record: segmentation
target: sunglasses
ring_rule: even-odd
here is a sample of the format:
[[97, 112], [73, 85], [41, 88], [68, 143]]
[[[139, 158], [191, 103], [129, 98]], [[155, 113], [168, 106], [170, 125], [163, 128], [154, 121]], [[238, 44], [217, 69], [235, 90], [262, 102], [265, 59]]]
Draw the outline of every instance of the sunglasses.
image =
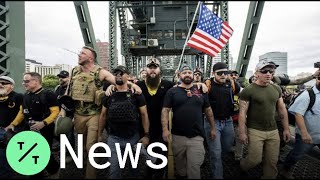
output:
[[266, 69], [258, 71], [261, 72], [263, 74], [267, 74], [269, 72], [271, 74], [275, 73], [274, 72], [274, 70]]
[[230, 73], [227, 71], [219, 71], [221, 72], [216, 72], [217, 75], [222, 76], [222, 74], [227, 75]]
[[201, 74], [199, 73], [194, 73], [194, 76], [201, 76]]
[[10, 82], [0, 82], [1, 85], [5, 85], [12, 84]]
[[124, 73], [121, 71], [117, 71], [113, 73], [114, 76], [118, 76], [116, 75], [120, 74], [120, 76], [123, 76]]
[[30, 82], [30, 81], [35, 79], [31, 79], [29, 80], [23, 80], [23, 84], [24, 82], [25, 84]]

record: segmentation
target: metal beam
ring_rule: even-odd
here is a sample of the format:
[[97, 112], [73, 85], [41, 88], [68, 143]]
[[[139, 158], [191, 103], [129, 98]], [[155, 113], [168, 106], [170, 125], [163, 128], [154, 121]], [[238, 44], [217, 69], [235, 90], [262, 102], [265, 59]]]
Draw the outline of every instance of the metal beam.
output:
[[242, 39], [241, 47], [240, 48], [238, 58], [236, 69], [239, 73], [240, 81], [244, 81], [243, 80], [246, 75], [252, 51], [254, 44], [255, 38], [257, 34], [258, 29], [260, 20], [262, 13], [265, 1], [251, 1], [249, 5], [249, 9], [248, 11], [246, 23]]
[[[224, 21], [228, 23], [228, 18], [229, 20], [228, 13], [228, 1], [221, 1], [220, 4], [221, 9], [220, 14], [221, 12], [221, 17]], [[228, 67], [230, 67], [229, 62], [229, 42], [227, 42], [227, 43], [224, 47], [221, 52], [221, 61], [226, 63]]]
[[25, 5], [23, 1], [1, 1], [0, 4], [0, 75], [6, 75], [12, 77], [15, 81], [15, 91], [21, 93], [25, 91], [22, 85], [22, 78], [25, 71]]
[[73, 1], [78, 18], [79, 23], [81, 31], [85, 46], [87, 46], [91, 47], [96, 50], [97, 54], [96, 63], [100, 64], [99, 54], [99, 50], [97, 49], [96, 40], [93, 28], [89, 10], [87, 3], [87, 1]]
[[117, 65], [118, 63], [118, 59], [116, 59], [116, 49], [117, 45], [116, 41], [117, 33], [116, 26], [117, 28], [116, 17], [116, 1], [109, 1], [109, 63], [109, 68], [110, 70], [114, 69]]
[[[117, 8], [129, 8], [144, 7], [166, 7], [170, 6], [171, 7], [178, 6], [178, 7], [190, 5], [195, 5], [195, 6], [199, 3], [176, 3], [178, 4], [172, 3], [174, 4], [147, 4], [133, 5], [129, 5], [117, 6]], [[215, 5], [220, 3], [218, 2], [215, 2], [211, 3], [203, 3], [206, 5]], [[161, 2], [163, 1], [159, 1], [157, 2]]]

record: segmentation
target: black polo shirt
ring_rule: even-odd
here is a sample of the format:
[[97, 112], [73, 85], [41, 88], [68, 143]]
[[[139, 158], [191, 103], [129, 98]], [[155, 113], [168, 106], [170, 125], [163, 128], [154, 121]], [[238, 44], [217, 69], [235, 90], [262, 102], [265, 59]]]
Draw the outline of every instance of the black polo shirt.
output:
[[53, 91], [47, 90], [40, 88], [40, 89], [32, 93], [33, 92], [27, 92], [25, 95], [23, 102], [23, 112], [26, 120], [33, 119], [31, 120], [42, 121], [46, 118], [51, 114], [49, 107], [59, 106], [57, 98]]

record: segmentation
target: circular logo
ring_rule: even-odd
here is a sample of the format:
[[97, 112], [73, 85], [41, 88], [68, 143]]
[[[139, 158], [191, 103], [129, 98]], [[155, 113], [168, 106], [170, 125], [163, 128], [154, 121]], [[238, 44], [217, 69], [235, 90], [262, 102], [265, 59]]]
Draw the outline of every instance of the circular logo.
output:
[[14, 170], [19, 173], [23, 175], [33, 175], [38, 173], [42, 171], [47, 165], [49, 161], [51, 152], [49, 145], [45, 138], [39, 133], [32, 131], [22, 131], [12, 137], [7, 146], [6, 152], [6, 156], [9, 164], [12, 168]]

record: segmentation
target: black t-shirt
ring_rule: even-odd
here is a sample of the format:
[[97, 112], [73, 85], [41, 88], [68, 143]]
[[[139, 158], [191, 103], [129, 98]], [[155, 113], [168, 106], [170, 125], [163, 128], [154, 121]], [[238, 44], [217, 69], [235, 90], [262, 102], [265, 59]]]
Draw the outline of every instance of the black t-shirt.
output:
[[103, 99], [103, 106], [107, 108], [107, 119], [108, 125], [110, 129], [110, 134], [120, 137], [130, 137], [137, 133], [139, 129], [138, 124], [138, 119], [139, 107], [146, 105], [145, 99], [143, 94], [137, 95], [139, 94], [133, 94], [128, 91], [126, 92], [115, 92], [110, 96]]
[[[214, 116], [214, 118], [220, 120], [228, 118], [232, 115], [234, 110], [233, 97], [232, 87], [230, 82], [226, 82], [225, 84], [220, 84], [216, 83], [212, 78], [211, 80], [211, 89], [208, 94], [209, 100]], [[240, 90], [240, 85], [237, 83], [235, 83], [235, 94], [238, 94]]]
[[193, 86], [190, 90], [189, 97], [186, 89], [182, 87], [174, 87], [169, 90], [166, 95], [164, 101], [163, 107], [172, 108], [173, 115], [172, 120], [172, 131], [171, 129], [172, 134], [183, 136], [190, 138], [200, 135], [203, 136], [203, 113], [205, 108], [210, 107], [210, 104], [208, 99], [208, 95], [197, 88], [197, 86]]
[[35, 93], [29, 92], [27, 92], [24, 97], [23, 104], [23, 112], [25, 116], [26, 121], [27, 120], [31, 119], [37, 121], [42, 121], [46, 118], [51, 114], [49, 107], [59, 106], [59, 104], [56, 96], [53, 91], [47, 90], [40, 88], [40, 89], [34, 92]]
[[155, 141], [161, 141], [162, 139], [162, 132], [161, 117], [161, 113], [163, 105], [164, 98], [166, 93], [170, 88], [174, 86], [174, 83], [170, 81], [162, 79], [157, 91], [155, 95], [152, 96], [148, 91], [145, 81], [138, 81], [137, 84], [142, 90], [142, 94], [143, 94], [146, 100], [147, 108], [148, 115], [150, 123], [150, 131], [149, 129], [150, 137], [150, 143], [151, 143]]
[[58, 86], [55, 91], [55, 95], [59, 98], [64, 95], [68, 86], [64, 86], [58, 85]]
[[20, 108], [20, 105], [22, 105], [23, 99], [23, 94], [17, 93], [13, 91], [8, 95], [8, 99], [3, 101], [0, 101], [0, 127], [6, 127], [14, 120], [18, 113]]

